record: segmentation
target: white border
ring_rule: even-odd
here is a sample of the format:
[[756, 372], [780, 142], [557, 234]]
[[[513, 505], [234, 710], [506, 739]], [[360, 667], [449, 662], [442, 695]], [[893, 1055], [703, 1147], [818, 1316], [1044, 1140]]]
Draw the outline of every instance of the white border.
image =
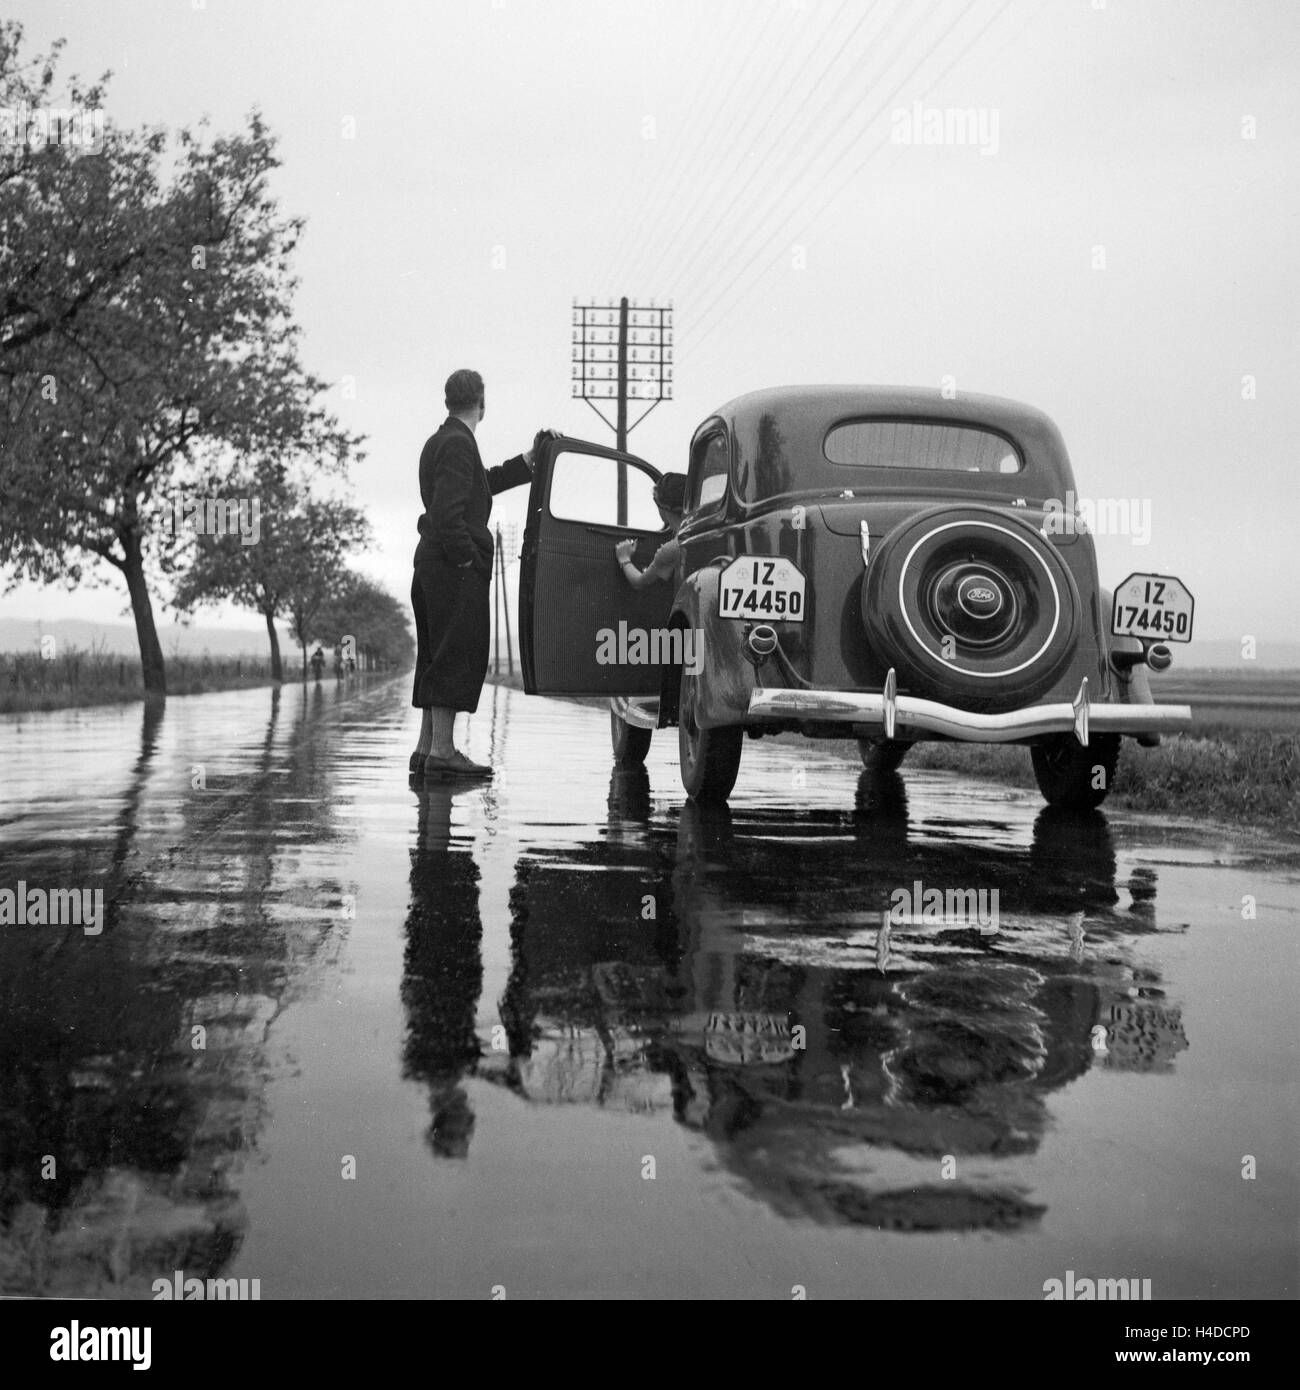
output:
[[1016, 667], [998, 671], [977, 671], [958, 666], [938, 655], [937, 659], [953, 670], [976, 678], [999, 679], [1024, 670], [1038, 660], [1049, 647], [1060, 625], [1061, 615], [1061, 599], [1054, 577], [1042, 557], [1025, 537], [1002, 526], [978, 520], [967, 520], [947, 523], [926, 532], [910, 549], [900, 572], [899, 587], [899, 606], [904, 622], [919, 646], [926, 654], [933, 655], [925, 641], [915, 630], [908, 614], [904, 591], [904, 583], [908, 569], [916, 550], [933, 536], [945, 530], [957, 527], [975, 526], [1000, 532], [1024, 547], [1043, 570], [1050, 585], [1055, 604], [1055, 613], [1052, 626], [1043, 644], [1033, 655]]

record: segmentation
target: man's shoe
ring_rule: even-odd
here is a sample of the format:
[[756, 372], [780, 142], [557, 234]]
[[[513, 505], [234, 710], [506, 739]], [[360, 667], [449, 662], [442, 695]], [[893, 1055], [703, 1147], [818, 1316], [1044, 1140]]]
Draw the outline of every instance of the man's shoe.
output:
[[474, 778], [491, 778], [494, 770], [489, 766], [476, 763], [457, 750], [447, 757], [430, 754], [424, 760], [423, 771], [426, 776], [452, 776]]
[[426, 755], [418, 751], [411, 753], [408, 765], [410, 774], [415, 775], [421, 774]]

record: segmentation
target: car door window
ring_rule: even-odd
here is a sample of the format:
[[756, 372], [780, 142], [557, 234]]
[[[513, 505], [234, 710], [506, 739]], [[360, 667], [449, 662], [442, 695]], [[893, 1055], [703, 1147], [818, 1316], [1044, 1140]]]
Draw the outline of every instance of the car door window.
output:
[[717, 502], [725, 494], [730, 462], [730, 441], [726, 430], [719, 428], [698, 439], [693, 447], [690, 468], [691, 481], [688, 496], [688, 510], [705, 507]]
[[[549, 512], [554, 519], [613, 527], [619, 527], [617, 500], [618, 460], [584, 453], [566, 451], [558, 454], [553, 461], [549, 499]], [[624, 524], [631, 531], [659, 531], [664, 527], [653, 496], [655, 478], [634, 464], [627, 464], [627, 518]]]

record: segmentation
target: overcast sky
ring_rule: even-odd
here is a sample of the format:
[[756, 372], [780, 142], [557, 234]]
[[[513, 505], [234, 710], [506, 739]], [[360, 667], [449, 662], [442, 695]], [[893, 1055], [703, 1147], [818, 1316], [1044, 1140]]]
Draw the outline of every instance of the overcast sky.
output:
[[[308, 219], [297, 262], [304, 358], [335, 383], [337, 413], [370, 441], [354, 485], [379, 538], [363, 566], [401, 597], [409, 592], [421, 444], [443, 418], [441, 383], [459, 365], [485, 374], [489, 409], [478, 438], [488, 465], [523, 449], [542, 424], [608, 443], [612, 433], [569, 390], [569, 323], [572, 298], [673, 299], [677, 331], [676, 394], [632, 434], [631, 448], [661, 468], [683, 470], [691, 431], [719, 403], [759, 386], [822, 381], [932, 384], [1009, 396], [1042, 407], [1063, 429], [1083, 495], [1147, 500], [1151, 539], [1099, 538], [1103, 581], [1146, 569], [1182, 575], [1196, 596], [1199, 636], [1294, 639], [1300, 396], [1300, 206], [1300, 5], [1229, 0], [848, 0], [465, 0], [412, 3], [42, 0], [5, 7], [25, 24], [29, 52], [67, 37], [67, 70], [89, 77], [111, 68], [110, 120], [235, 129], [255, 105], [280, 138], [282, 208]], [[0, 601], [0, 616], [123, 620], [126, 595], [115, 586], [88, 596], [25, 589]], [[919, 113], [972, 108], [983, 118], [975, 144], [900, 143]], [[522, 519], [525, 492], [498, 498], [497, 519]]]

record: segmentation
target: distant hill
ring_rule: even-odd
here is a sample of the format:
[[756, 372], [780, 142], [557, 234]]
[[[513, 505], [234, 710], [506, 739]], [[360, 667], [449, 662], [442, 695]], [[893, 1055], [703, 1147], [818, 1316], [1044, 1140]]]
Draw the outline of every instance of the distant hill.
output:
[[[134, 625], [93, 623], [76, 620], [62, 620], [42, 623], [0, 618], [0, 652], [36, 651], [40, 635], [53, 635], [60, 650], [72, 648], [91, 650], [98, 647], [110, 653], [131, 656], [139, 654]], [[198, 656], [206, 652], [215, 657], [233, 657], [247, 654], [265, 657], [270, 647], [265, 628], [233, 629], [196, 626], [187, 627], [161, 620], [157, 631], [165, 658], [176, 651], [185, 656]], [[290, 656], [295, 649], [284, 626], [280, 624], [281, 651]]]

